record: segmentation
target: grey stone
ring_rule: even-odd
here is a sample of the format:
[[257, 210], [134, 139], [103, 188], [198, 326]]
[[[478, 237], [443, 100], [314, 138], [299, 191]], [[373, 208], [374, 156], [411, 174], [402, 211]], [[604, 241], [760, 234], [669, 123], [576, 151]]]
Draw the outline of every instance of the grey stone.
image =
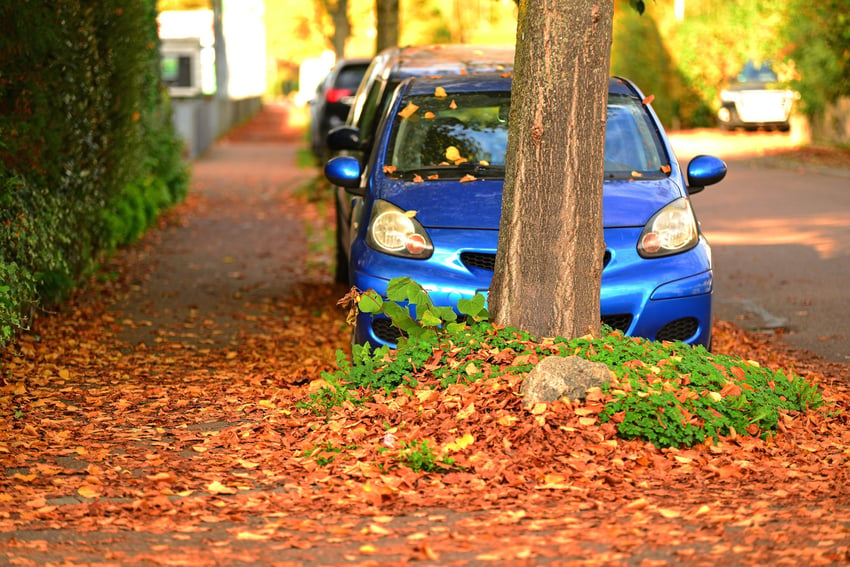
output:
[[601, 386], [611, 380], [613, 375], [608, 366], [602, 363], [594, 362], [575, 356], [566, 357], [558, 356], [551, 356], [541, 360], [524, 379], [521, 388], [521, 392], [524, 398], [523, 403], [524, 407], [529, 408], [539, 402], [552, 402], [566, 397], [572, 400], [585, 399], [589, 388]]

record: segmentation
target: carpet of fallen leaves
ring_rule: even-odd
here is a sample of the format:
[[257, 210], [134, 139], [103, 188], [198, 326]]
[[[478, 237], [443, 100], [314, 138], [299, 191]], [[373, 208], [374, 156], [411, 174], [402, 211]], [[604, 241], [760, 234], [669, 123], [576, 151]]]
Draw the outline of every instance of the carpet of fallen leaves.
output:
[[[660, 450], [645, 442], [619, 439], [610, 424], [599, 425], [595, 401], [551, 404], [545, 411], [524, 411], [518, 394], [521, 376], [480, 381], [437, 391], [424, 386], [407, 393], [379, 394], [362, 406], [347, 405], [324, 415], [299, 406], [320, 384], [321, 372], [335, 369], [334, 351], [347, 348], [348, 332], [336, 301], [346, 292], [328, 279], [328, 252], [316, 252], [320, 235], [329, 227], [333, 208], [298, 196], [285, 183], [261, 203], [238, 197], [237, 187], [263, 186], [262, 167], [250, 161], [250, 151], [213, 175], [237, 193], [223, 208], [202, 187], [135, 248], [121, 252], [91, 284], [55, 312], [40, 315], [19, 342], [3, 353], [0, 386], [0, 563], [12, 565], [519, 565], [840, 565], [850, 562], [850, 368], [789, 350], [778, 336], [748, 334], [718, 320], [714, 350], [793, 371], [819, 383], [827, 406], [808, 414], [784, 417], [777, 435], [767, 441], [740, 435], [692, 448]], [[174, 294], [154, 294], [141, 309], [134, 301], [161, 278], [161, 233], [178, 235], [188, 256], [203, 243], [225, 249], [209, 219], [251, 205], [256, 223], [299, 223], [286, 245], [300, 251], [299, 263], [277, 289], [229, 256], [221, 260], [219, 281], [228, 295], [195, 294], [184, 318], [171, 302], [167, 318], [157, 312]], [[456, 464], [434, 472], [415, 472], [398, 460], [398, 446], [425, 440]], [[238, 137], [224, 143], [219, 160], [240, 149]], [[216, 164], [202, 161], [195, 165], [196, 180]], [[261, 139], [262, 144], [294, 145], [291, 138]], [[259, 119], [279, 123], [274, 106]], [[179, 262], [168, 269], [179, 280]]]

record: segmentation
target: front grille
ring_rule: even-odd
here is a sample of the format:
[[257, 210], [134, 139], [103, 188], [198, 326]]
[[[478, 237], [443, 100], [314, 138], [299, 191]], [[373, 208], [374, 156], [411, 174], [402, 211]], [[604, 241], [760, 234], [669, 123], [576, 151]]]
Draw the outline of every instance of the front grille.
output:
[[[495, 254], [480, 253], [474, 252], [463, 252], [460, 256], [461, 261], [467, 268], [471, 267], [490, 271], [494, 271], [495, 263]], [[607, 266], [610, 261], [612, 256], [610, 251], [606, 250], [603, 259], [603, 267]]]
[[612, 329], [621, 331], [625, 333], [631, 324], [632, 320], [632, 314], [616, 314], [614, 315], [606, 315], [602, 317], [602, 323], [612, 328]]
[[699, 328], [698, 320], [692, 317], [687, 317], [670, 322], [659, 330], [656, 335], [656, 341], [685, 341], [693, 337]]
[[493, 271], [495, 266], [495, 254], [480, 253], [472, 252], [463, 252], [460, 257], [463, 264], [467, 267], [471, 267], [491, 271]]
[[396, 343], [402, 335], [401, 330], [396, 327], [389, 318], [374, 318], [372, 321], [372, 329], [375, 335], [381, 340], [388, 343]]

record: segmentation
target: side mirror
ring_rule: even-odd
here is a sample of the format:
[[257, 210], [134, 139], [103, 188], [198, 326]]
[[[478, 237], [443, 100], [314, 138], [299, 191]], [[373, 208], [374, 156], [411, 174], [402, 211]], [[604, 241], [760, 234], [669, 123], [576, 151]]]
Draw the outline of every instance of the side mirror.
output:
[[362, 171], [360, 161], [356, 158], [349, 156], [338, 156], [329, 160], [324, 167], [324, 172], [326, 177], [333, 185], [340, 186], [348, 190], [359, 189], [360, 185]]
[[688, 194], [694, 194], [703, 190], [706, 186], [718, 183], [724, 178], [727, 172], [727, 168], [726, 163], [722, 160], [713, 156], [704, 155], [700, 155], [693, 158], [689, 163], [687, 168], [688, 190]]
[[351, 126], [344, 125], [331, 129], [326, 136], [327, 147], [333, 151], [354, 150], [354, 151], [362, 149], [362, 141], [360, 137], [359, 129]]

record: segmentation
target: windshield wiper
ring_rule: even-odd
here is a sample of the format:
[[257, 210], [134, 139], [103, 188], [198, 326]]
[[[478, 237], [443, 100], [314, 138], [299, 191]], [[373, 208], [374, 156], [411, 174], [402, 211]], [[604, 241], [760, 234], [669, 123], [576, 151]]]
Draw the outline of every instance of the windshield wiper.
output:
[[457, 165], [443, 165], [415, 168], [403, 170], [395, 170], [389, 171], [384, 169], [388, 176], [407, 180], [414, 180], [418, 177], [424, 179], [444, 179], [461, 178], [467, 175], [471, 175], [475, 177], [490, 178], [500, 178], [504, 176], [505, 166], [494, 166], [465, 162]]

